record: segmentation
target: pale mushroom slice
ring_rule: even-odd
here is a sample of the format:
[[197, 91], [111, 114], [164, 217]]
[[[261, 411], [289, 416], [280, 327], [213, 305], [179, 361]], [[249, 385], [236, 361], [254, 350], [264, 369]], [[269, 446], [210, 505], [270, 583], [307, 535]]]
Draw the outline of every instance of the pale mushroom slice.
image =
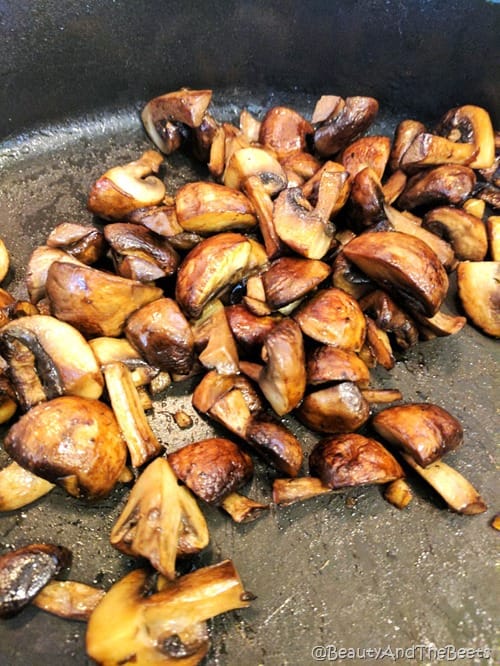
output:
[[237, 346], [228, 322], [224, 306], [220, 300], [216, 299], [206, 305], [200, 317], [191, 324], [196, 347], [198, 351], [198, 360], [207, 369], [215, 369], [221, 374], [235, 374], [239, 372], [239, 360]]
[[267, 263], [268, 258], [265, 250], [259, 243], [240, 234], [229, 232], [225, 232], [205, 239], [189, 252], [181, 264], [178, 271], [175, 294], [176, 301], [187, 316], [195, 319], [200, 316], [203, 309], [210, 300], [218, 297], [223, 289], [238, 282]]
[[425, 467], [460, 445], [463, 439], [463, 430], [459, 421], [446, 410], [437, 405], [429, 403], [413, 403], [386, 408], [373, 417], [372, 424], [378, 434], [395, 447], [404, 451], [413, 457], [418, 464]]
[[422, 224], [424, 228], [441, 237], [450, 243], [455, 255], [458, 260], [482, 261], [486, 256], [488, 249], [488, 241], [486, 229], [484, 223], [474, 215], [469, 214], [463, 210], [453, 207], [444, 206], [434, 208], [424, 216]]
[[380, 231], [382, 232], [367, 232], [355, 238], [345, 246], [343, 251], [347, 258], [354, 263], [372, 279], [389, 292], [397, 300], [401, 300], [417, 311], [432, 317], [439, 309], [447, 293], [449, 284], [445, 269], [434, 251], [423, 240], [405, 233]]
[[467, 261], [459, 263], [457, 270], [457, 282], [459, 298], [466, 314], [473, 324], [485, 333], [494, 337], [500, 337], [500, 263], [495, 261], [471, 262]]
[[232, 492], [222, 500], [220, 507], [230, 515], [234, 522], [239, 523], [244, 523], [253, 522], [264, 514], [264, 512], [270, 510], [270, 505], [255, 500], [235, 492]]
[[405, 479], [397, 479], [388, 484], [384, 491], [384, 498], [390, 503], [397, 508], [402, 509], [406, 508], [413, 498], [413, 494], [410, 487]]
[[474, 149], [473, 159], [469, 162], [469, 166], [474, 169], [488, 169], [495, 161], [495, 137], [490, 115], [484, 108], [474, 105], [465, 105], [449, 110], [439, 123], [438, 132], [454, 141], [463, 141], [472, 145]]
[[40, 590], [31, 603], [44, 611], [65, 619], [80, 621], [88, 621], [91, 614], [105, 594], [105, 590], [79, 582], [71, 580], [52, 580]]
[[54, 484], [34, 474], [13, 461], [9, 464], [0, 470], [0, 511], [12, 511], [24, 507], [49, 493], [55, 487]]
[[163, 160], [162, 155], [154, 151], [150, 150], [143, 153], [140, 158], [124, 165], [113, 167], [104, 173], [91, 187], [87, 201], [88, 211], [106, 220], [117, 220], [137, 209], [158, 204], [162, 201], [166, 193], [166, 188], [161, 179], [152, 174], [157, 173]]

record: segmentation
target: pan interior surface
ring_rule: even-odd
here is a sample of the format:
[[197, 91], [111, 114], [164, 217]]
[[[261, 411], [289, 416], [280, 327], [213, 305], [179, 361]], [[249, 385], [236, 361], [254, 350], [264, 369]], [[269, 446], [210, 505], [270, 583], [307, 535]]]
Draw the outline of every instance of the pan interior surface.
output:
[[[425, 342], [400, 355], [392, 372], [375, 371], [372, 384], [382, 388], [400, 388], [406, 401], [435, 402], [459, 418], [465, 431], [464, 445], [447, 456], [447, 461], [465, 474], [486, 500], [488, 512], [472, 518], [451, 513], [431, 490], [412, 477], [416, 500], [403, 512], [386, 503], [378, 487], [364, 487], [285, 508], [275, 508], [254, 523], [238, 526], [215, 508], [203, 505], [212, 540], [207, 550], [182, 565], [186, 569], [232, 558], [247, 589], [257, 596], [248, 609], [232, 612], [211, 621], [212, 649], [205, 661], [206, 666], [315, 664], [315, 646], [330, 646], [331, 656], [343, 649], [404, 649], [419, 645], [476, 649], [493, 648], [498, 601], [494, 551], [498, 536], [490, 526], [498, 496], [495, 467], [495, 384], [496, 343], [468, 325], [457, 335]], [[20, 297], [27, 297], [23, 284], [26, 263], [34, 247], [42, 244], [53, 226], [64, 221], [93, 223], [85, 203], [90, 184], [112, 166], [130, 161], [151, 145], [140, 124], [138, 106], [116, 112], [76, 118], [70, 123], [43, 127], [0, 144], [0, 229], [10, 253], [12, 267], [5, 287]], [[57, 489], [26, 509], [0, 516], [0, 552], [32, 542], [56, 542], [73, 550], [73, 563], [68, 578], [107, 588], [137, 563], [112, 549], [108, 536], [128, 493], [120, 486], [107, 499], [88, 506]], [[15, 618], [0, 623], [0, 662], [7, 665], [89, 665], [84, 646], [85, 624], [63, 621], [30, 607]], [[158, 437], [170, 450], [213, 434], [215, 428], [193, 410], [189, 393], [192, 386], [185, 383], [170, 387], [155, 403], [150, 422]], [[260, 96], [235, 88], [214, 94], [213, 113], [217, 118], [234, 121], [244, 106], [256, 115], [275, 104], [289, 105], [310, 117], [317, 97], [300, 93], [274, 91]], [[170, 195], [184, 182], [207, 177], [205, 170], [180, 153], [167, 157], [164, 178]], [[247, 493], [256, 499], [269, 500], [273, 471], [257, 462], [256, 474]], [[369, 132], [391, 135], [399, 118], [382, 110], [378, 122]], [[285, 421], [302, 440], [307, 455], [317, 438], [287, 416]], [[172, 417], [181, 408], [193, 417], [193, 428], [179, 430]], [[417, 653], [405, 663], [435, 662]], [[448, 307], [458, 311], [453, 294]]]

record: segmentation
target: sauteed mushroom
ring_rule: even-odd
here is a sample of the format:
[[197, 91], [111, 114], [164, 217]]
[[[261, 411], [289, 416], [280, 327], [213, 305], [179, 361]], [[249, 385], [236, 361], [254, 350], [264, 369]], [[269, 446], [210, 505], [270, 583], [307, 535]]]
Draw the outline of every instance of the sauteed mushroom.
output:
[[358, 429], [368, 420], [370, 413], [369, 403], [364, 398], [359, 388], [353, 382], [343, 381], [338, 384], [317, 390], [306, 395], [296, 414], [299, 420], [314, 431], [325, 433], [337, 433], [352, 432]]
[[53, 229], [47, 238], [46, 243], [48, 247], [60, 249], [84, 263], [88, 265], [93, 264], [102, 257], [105, 249], [104, 236], [102, 231], [96, 227], [83, 225], [69, 222], [65, 222], [58, 225]]
[[451, 207], [437, 207], [426, 213], [423, 222], [423, 227], [442, 237], [450, 243], [458, 260], [482, 261], [485, 257], [488, 249], [488, 243], [485, 225], [480, 219], [457, 208]]
[[472, 262], [466, 261], [459, 264], [457, 270], [457, 281], [459, 297], [466, 314], [477, 327], [487, 334], [496, 337], [500, 337], [500, 290], [499, 286], [500, 272], [499, 262], [494, 261]]

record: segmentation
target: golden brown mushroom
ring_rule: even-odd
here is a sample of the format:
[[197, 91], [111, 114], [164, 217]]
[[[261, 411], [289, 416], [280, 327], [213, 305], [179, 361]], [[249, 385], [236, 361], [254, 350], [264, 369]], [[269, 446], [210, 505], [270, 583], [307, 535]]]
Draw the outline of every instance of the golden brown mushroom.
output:
[[298, 419], [305, 425], [316, 432], [327, 433], [339, 433], [352, 432], [358, 429], [368, 420], [370, 413], [370, 407], [357, 385], [348, 381], [344, 381], [337, 384], [316, 390], [306, 395], [302, 403], [296, 412]]
[[475, 216], [467, 213], [463, 210], [453, 207], [442, 206], [434, 208], [426, 213], [422, 223], [424, 228], [448, 241], [452, 247], [455, 255], [458, 260], [482, 261], [485, 257], [488, 250], [488, 243], [486, 229], [484, 223]]
[[466, 314], [473, 324], [487, 334], [496, 337], [500, 337], [500, 262], [492, 261], [472, 262], [466, 261], [459, 263], [457, 270], [457, 281], [459, 298]]

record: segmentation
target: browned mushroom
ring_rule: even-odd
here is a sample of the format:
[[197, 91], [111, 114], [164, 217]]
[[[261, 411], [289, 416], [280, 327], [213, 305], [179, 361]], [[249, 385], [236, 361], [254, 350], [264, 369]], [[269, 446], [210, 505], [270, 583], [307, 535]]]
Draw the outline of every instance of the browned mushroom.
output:
[[192, 323], [193, 334], [198, 352], [198, 360], [204, 367], [210, 369], [215, 368], [220, 374], [236, 374], [239, 370], [239, 358], [235, 340], [228, 322], [225, 309], [221, 301], [216, 299], [206, 305], [200, 317]]
[[404, 476], [402, 468], [393, 456], [377, 441], [359, 434], [350, 434], [339, 435], [321, 440], [316, 444], [309, 457], [309, 467], [312, 475], [319, 478], [323, 484], [334, 489], [362, 485], [387, 483]]
[[219, 437], [214, 437], [191, 443], [168, 455], [168, 460], [178, 478], [184, 483], [199, 497], [210, 504], [219, 504], [225, 496], [236, 490], [249, 481], [253, 474], [253, 464], [251, 459], [243, 450], [230, 440]]
[[409, 179], [403, 192], [396, 202], [399, 207], [405, 209], [412, 209], [419, 206], [438, 205], [457, 205], [463, 203], [470, 195], [476, 183], [476, 175], [470, 167], [461, 165], [444, 165], [429, 169], [416, 174]]
[[413, 495], [409, 486], [405, 479], [397, 479], [388, 484], [388, 485], [384, 491], [384, 498], [394, 506], [400, 509], [406, 508], [413, 498]]
[[368, 166], [357, 172], [352, 181], [349, 203], [349, 219], [352, 227], [362, 229], [376, 224], [385, 220], [385, 213], [384, 209], [385, 195], [379, 177], [372, 168]]
[[411, 169], [416, 166], [421, 167], [448, 164], [470, 165], [473, 161], [477, 152], [475, 145], [471, 143], [459, 143], [437, 135], [425, 132], [420, 132], [413, 140], [403, 154], [400, 161], [400, 169]]
[[178, 304], [189, 317], [196, 318], [200, 316], [203, 309], [210, 300], [217, 298], [221, 291], [228, 286], [237, 283], [256, 269], [265, 265], [267, 261], [267, 256], [263, 247], [258, 243], [240, 234], [227, 232], [218, 234], [204, 240], [189, 252], [181, 264], [177, 276], [175, 296]]
[[356, 300], [342, 289], [331, 288], [319, 291], [301, 307], [293, 316], [304, 334], [323, 344], [329, 344], [342, 349], [357, 351], [361, 349], [365, 336], [366, 325], [364, 316]]
[[164, 371], [182, 374], [188, 374], [192, 367], [194, 359], [194, 337], [190, 326], [174, 299], [164, 297], [156, 300], [138, 309], [127, 319], [124, 331], [128, 340], [140, 353], [150, 365], [155, 366]]
[[54, 484], [30, 472], [13, 461], [5, 467], [0, 470], [0, 511], [12, 511], [23, 507], [33, 502], [47, 494], [54, 488]]
[[64, 568], [70, 566], [72, 554], [67, 548], [53, 544], [35, 543], [9, 552], [0, 557], [0, 617], [9, 617], [17, 613], [32, 600], [43, 587], [47, 583]]
[[246, 430], [245, 437], [246, 442], [251, 445], [260, 456], [280, 471], [291, 477], [296, 477], [301, 469], [303, 458], [303, 449], [298, 439], [283, 425], [270, 416], [260, 413], [252, 418]]
[[369, 368], [373, 368], [379, 365], [388, 370], [392, 369], [396, 363], [390, 339], [387, 333], [369, 316], [365, 314], [366, 324], [366, 336], [363, 346], [359, 352], [359, 356]]
[[490, 256], [493, 261], [500, 261], [500, 216], [496, 215], [490, 215], [486, 221], [486, 228], [488, 239], [489, 252]]
[[141, 114], [142, 121], [149, 136], [155, 145], [165, 154], [169, 154], [179, 147], [183, 139], [181, 125], [185, 125], [190, 128], [195, 128], [201, 126], [212, 96], [212, 90], [193, 90], [186, 88], [161, 95], [150, 100], [144, 108]]
[[121, 223], [115, 223], [105, 226], [104, 235], [111, 249], [116, 272], [123, 277], [144, 282], [147, 282], [173, 275], [177, 268], [180, 260], [177, 253], [166, 239], [153, 233], [141, 224]]
[[499, 262], [493, 261], [471, 262], [467, 261], [459, 263], [457, 270], [457, 281], [459, 298], [466, 314], [477, 327], [487, 334], [496, 337], [500, 337], [500, 267]]
[[99, 498], [109, 494], [119, 479], [126, 461], [126, 446], [111, 408], [97, 400], [74, 396], [62, 396], [33, 407], [10, 428], [4, 442], [5, 449], [16, 462], [38, 476], [64, 487], [70, 495], [87, 499]]
[[350, 261], [346, 257], [342, 249], [336, 256], [333, 264], [332, 283], [335, 288], [340, 289], [351, 295], [356, 300], [360, 298], [376, 286], [374, 282], [372, 281]]
[[320, 161], [310, 153], [301, 151], [296, 151], [279, 158], [279, 161], [284, 170], [289, 187], [301, 186], [311, 179], [322, 166]]
[[259, 376], [259, 387], [277, 414], [281, 416], [293, 410], [301, 401], [305, 390], [306, 382], [304, 344], [301, 331], [297, 323], [289, 319], [283, 319], [269, 332], [264, 341], [262, 356], [266, 364]]
[[370, 415], [370, 407], [357, 385], [347, 380], [334, 385], [319, 389], [306, 395], [296, 413], [299, 420], [312, 430], [323, 433], [342, 433], [355, 431], [367, 421]]
[[318, 260], [289, 257], [281, 257], [273, 262], [261, 275], [265, 296], [265, 300], [272, 310], [276, 310], [300, 299], [313, 290], [327, 278], [331, 271], [327, 264]]
[[236, 304], [226, 307], [226, 314], [230, 328], [239, 346], [245, 350], [249, 350], [261, 347], [266, 336], [282, 318], [280, 314], [276, 314], [261, 316], [254, 315], [244, 304]]
[[47, 293], [53, 313], [57, 318], [71, 324], [86, 336], [118, 336], [122, 333], [128, 316], [140, 307], [161, 297], [163, 293], [160, 288], [85, 266], [77, 266], [64, 262], [56, 261], [49, 268], [46, 286]]
[[296, 111], [290, 108], [282, 106], [276, 106], [269, 109], [266, 113], [260, 125], [259, 138], [259, 142], [265, 147], [275, 152], [279, 159], [288, 154], [293, 152], [302, 151], [306, 148], [306, 137], [314, 132], [312, 125]]
[[154, 568], [170, 580], [174, 580], [176, 576], [176, 560], [179, 555], [199, 552], [209, 543], [209, 534], [205, 519], [197, 504], [195, 499], [187, 488], [178, 484], [178, 480], [171, 467], [165, 458], [157, 458], [144, 469], [134, 485], [124, 508], [112, 529], [110, 539], [112, 545], [122, 552], [138, 557], [144, 557], [150, 561]]
[[288, 478], [278, 478], [273, 481], [273, 500], [276, 505], [287, 506], [297, 502], [303, 501], [326, 494], [331, 494], [338, 491], [334, 491], [330, 486], [326, 485], [318, 478], [309, 476], [304, 477]]
[[38, 304], [40, 300], [46, 297], [46, 284], [48, 271], [53, 262], [62, 261], [78, 265], [82, 264], [79, 259], [70, 255], [63, 250], [58, 248], [51, 248], [46, 245], [42, 245], [35, 248], [30, 256], [26, 270], [26, 284], [30, 300], [34, 304]]
[[435, 315], [441, 305], [448, 291], [448, 279], [445, 269], [432, 249], [419, 238], [400, 232], [386, 232], [382, 231], [365, 233], [355, 238], [346, 245], [343, 250], [347, 258], [354, 263], [372, 279], [389, 292], [396, 299], [403, 299], [410, 308], [429, 316]]
[[10, 265], [10, 259], [8, 251], [3, 239], [0, 238], [0, 283], [4, 280], [8, 273]]
[[264, 512], [270, 510], [270, 505], [259, 502], [235, 492], [226, 496], [221, 502], [220, 507], [226, 511], [236, 523], [245, 523], [252, 522], [262, 516]]
[[103, 232], [96, 227], [73, 223], [65, 222], [58, 225], [52, 230], [47, 238], [46, 243], [48, 247], [60, 249], [84, 263], [88, 265], [94, 263], [103, 256], [105, 248]]
[[374, 320], [378, 327], [394, 336], [394, 339], [400, 349], [407, 349], [415, 345], [418, 341], [418, 330], [412, 318], [400, 308], [394, 302], [384, 291], [377, 289], [364, 296], [359, 300], [359, 304], [363, 312], [367, 314]]
[[177, 191], [175, 201], [177, 219], [182, 228], [187, 231], [205, 235], [231, 230], [248, 230], [253, 228], [257, 223], [253, 207], [248, 199], [243, 193], [221, 184], [197, 181], [186, 184]]
[[420, 134], [426, 131], [425, 127], [421, 122], [411, 119], [407, 119], [400, 122], [397, 126], [394, 134], [394, 138], [389, 163], [390, 167], [393, 172], [401, 168], [401, 163], [405, 153], [416, 137]]
[[378, 434], [395, 447], [402, 449], [412, 456], [419, 465], [425, 467], [439, 458], [447, 452], [456, 448], [460, 445], [463, 439], [463, 430], [459, 421], [447, 411], [437, 405], [428, 403], [414, 403], [386, 408], [373, 417], [372, 424]]
[[159, 204], [163, 199], [166, 193], [165, 186], [159, 178], [150, 174], [157, 173], [164, 158], [158, 153], [149, 149], [139, 159], [124, 165], [114, 167], [105, 172], [92, 186], [88, 195], [87, 206], [90, 212], [106, 220], [114, 220], [122, 218], [136, 209]]
[[488, 243], [485, 225], [480, 219], [457, 208], [444, 206], [435, 208], [427, 212], [423, 220], [423, 227], [448, 241], [452, 247], [455, 255], [458, 260], [482, 261], [485, 257], [488, 249]]
[[[327, 100], [321, 97], [318, 103], [320, 108], [313, 113], [313, 122], [320, 122], [314, 134], [314, 147], [321, 156], [326, 157], [336, 154], [366, 130], [370, 126], [378, 112], [379, 104], [374, 98], [357, 96], [353, 97], [348, 97], [344, 100], [333, 96], [328, 96]], [[325, 101], [334, 103], [325, 105]]]
[[341, 161], [351, 177], [355, 177], [358, 173], [369, 166], [381, 181], [383, 175], [389, 158], [391, 146], [390, 138], [386, 136], [370, 136], [368, 137], [362, 137], [351, 143], [345, 148], [341, 156]]
[[493, 128], [490, 116], [484, 108], [473, 105], [466, 105], [449, 110], [439, 123], [438, 132], [454, 141], [460, 140], [471, 144], [474, 149], [474, 157], [469, 163], [469, 167], [476, 169], [484, 169], [489, 167], [493, 164], [495, 157], [495, 141]]
[[346, 381], [353, 382], [364, 388], [368, 386], [370, 379], [369, 369], [355, 352], [337, 348], [330, 345], [323, 345], [318, 347], [308, 356], [306, 368], [307, 374], [307, 384], [314, 386], [332, 382], [337, 382]]

